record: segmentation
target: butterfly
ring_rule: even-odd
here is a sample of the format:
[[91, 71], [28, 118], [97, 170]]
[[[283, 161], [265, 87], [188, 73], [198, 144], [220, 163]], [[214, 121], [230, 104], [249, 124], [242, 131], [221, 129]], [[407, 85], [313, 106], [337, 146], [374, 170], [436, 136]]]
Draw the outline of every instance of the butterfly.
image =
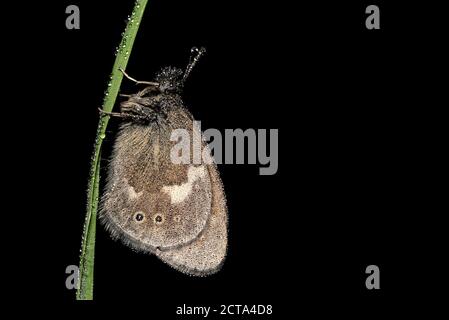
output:
[[[134, 94], [124, 95], [127, 99], [120, 104], [120, 112], [107, 113], [102, 111], [102, 116], [111, 116], [121, 118], [122, 122], [114, 144], [105, 187], [100, 204], [99, 218], [114, 239], [118, 239], [133, 249], [154, 255], [175, 269], [187, 274], [197, 276], [205, 276], [217, 272], [223, 264], [227, 251], [227, 232], [228, 218], [225, 192], [216, 166], [213, 162], [196, 164], [188, 163], [173, 163], [171, 153], [177, 142], [171, 138], [173, 130], [184, 129], [192, 136], [201, 135], [195, 127], [193, 116], [184, 105], [181, 95], [184, 84], [193, 68], [205, 51], [204, 49], [192, 48], [189, 63], [185, 70], [171, 67], [166, 67], [156, 74], [154, 81], [137, 81], [122, 71], [127, 78], [146, 87]], [[203, 140], [199, 146], [207, 150], [207, 146]]]

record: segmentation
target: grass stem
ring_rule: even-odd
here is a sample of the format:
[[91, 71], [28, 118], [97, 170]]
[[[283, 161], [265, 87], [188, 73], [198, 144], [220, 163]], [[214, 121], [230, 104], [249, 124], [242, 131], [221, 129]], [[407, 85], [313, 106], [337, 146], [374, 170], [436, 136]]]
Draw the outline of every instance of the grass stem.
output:
[[[96, 223], [99, 195], [100, 165], [101, 151], [102, 142], [105, 137], [106, 130], [110, 116], [101, 116], [98, 125], [93, 155], [91, 165], [90, 176], [88, 186], [87, 208], [82, 241], [79, 269], [79, 278], [78, 289], [76, 295], [76, 300], [93, 300], [94, 268]], [[120, 45], [117, 49], [115, 62], [113, 67], [111, 76], [104, 99], [102, 109], [107, 112], [111, 112], [115, 103], [122, 81], [123, 75], [120, 69], [126, 70], [127, 63], [131, 53], [136, 35], [138, 31], [146, 6], [148, 0], [136, 0], [134, 8], [128, 20]]]

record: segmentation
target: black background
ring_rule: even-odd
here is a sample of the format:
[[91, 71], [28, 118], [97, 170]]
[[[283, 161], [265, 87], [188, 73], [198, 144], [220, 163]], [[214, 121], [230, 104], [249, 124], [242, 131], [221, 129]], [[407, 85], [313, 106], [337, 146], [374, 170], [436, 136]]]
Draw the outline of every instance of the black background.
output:
[[[195, 1], [151, 0], [148, 5], [126, 71], [136, 79], [149, 80], [162, 65], [185, 66], [191, 46], [206, 46], [207, 53], [194, 71], [185, 89], [184, 101], [204, 129], [249, 128], [279, 128], [279, 170], [275, 176], [259, 176], [257, 165], [219, 165], [229, 205], [229, 248], [226, 263], [218, 274], [204, 278], [189, 277], [172, 269], [154, 257], [135, 252], [115, 241], [98, 224], [95, 265], [95, 305], [127, 310], [145, 310], [149, 318], [169, 318], [182, 305], [217, 307], [221, 304], [272, 304], [275, 316], [298, 315], [309, 307], [317, 314], [342, 310], [362, 316], [398, 303], [399, 297], [420, 292], [417, 288], [432, 281], [423, 268], [423, 260], [430, 265], [435, 256], [434, 247], [423, 242], [432, 238], [422, 215], [429, 212], [428, 182], [422, 183], [430, 173], [423, 165], [427, 147], [427, 120], [422, 107], [430, 102], [419, 86], [432, 62], [427, 56], [436, 35], [427, 31], [419, 18], [429, 14], [428, 8], [413, 8], [405, 3], [337, 1], [289, 4], [285, 2], [235, 1]], [[43, 192], [52, 187], [51, 205], [46, 209], [52, 230], [47, 240], [49, 259], [45, 261], [57, 285], [50, 292], [73, 308], [87, 304], [75, 301], [75, 292], [65, 289], [66, 265], [78, 264], [85, 209], [88, 175], [100, 106], [127, 16], [132, 11], [133, 1], [101, 1], [64, 1], [46, 6], [47, 19], [39, 31], [49, 35], [42, 44], [45, 87], [40, 96], [47, 106], [39, 115], [48, 125], [39, 124], [39, 132], [48, 143], [41, 152], [45, 157], [37, 160], [44, 183]], [[65, 7], [77, 3], [81, 12], [81, 30], [65, 29]], [[365, 289], [365, 268], [372, 263], [380, 267], [381, 290]], [[381, 13], [381, 30], [367, 30], [365, 8], [370, 4], [379, 5]], [[114, 118], [110, 123], [104, 145], [102, 178], [118, 123]], [[135, 85], [124, 80], [121, 92], [135, 92]]]

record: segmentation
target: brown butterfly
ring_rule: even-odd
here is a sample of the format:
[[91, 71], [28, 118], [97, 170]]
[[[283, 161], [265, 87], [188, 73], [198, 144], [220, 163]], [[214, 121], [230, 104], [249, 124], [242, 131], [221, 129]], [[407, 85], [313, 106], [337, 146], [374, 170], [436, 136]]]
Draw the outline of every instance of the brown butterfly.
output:
[[[136, 250], [154, 254], [175, 269], [190, 275], [203, 276], [217, 272], [224, 262], [227, 249], [227, 210], [225, 196], [220, 176], [214, 163], [188, 164], [174, 164], [169, 154], [176, 142], [171, 140], [171, 133], [177, 129], [185, 129], [190, 135], [201, 134], [195, 130], [193, 117], [183, 104], [181, 95], [184, 84], [192, 69], [205, 50], [192, 47], [192, 55], [185, 71], [171, 67], [163, 68], [156, 76], [154, 82], [137, 81], [130, 77], [123, 71], [124, 75], [138, 84], [147, 85], [144, 89], [132, 95], [126, 95], [127, 100], [120, 104], [120, 112], [105, 114], [122, 118], [122, 123], [114, 145], [106, 186], [101, 201], [100, 219], [112, 236]], [[207, 145], [203, 141], [201, 147], [207, 149]]]

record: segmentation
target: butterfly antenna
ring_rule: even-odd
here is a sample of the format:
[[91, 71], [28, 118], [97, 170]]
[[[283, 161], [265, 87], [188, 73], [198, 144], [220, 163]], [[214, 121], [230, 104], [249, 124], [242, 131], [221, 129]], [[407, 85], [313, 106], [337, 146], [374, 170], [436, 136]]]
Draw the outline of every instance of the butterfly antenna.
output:
[[197, 47], [193, 47], [191, 50], [191, 53], [188, 65], [187, 66], [183, 76], [183, 81], [184, 83], [187, 79], [192, 70], [199, 60], [202, 55], [206, 52], [206, 48], [202, 47], [198, 49]]

